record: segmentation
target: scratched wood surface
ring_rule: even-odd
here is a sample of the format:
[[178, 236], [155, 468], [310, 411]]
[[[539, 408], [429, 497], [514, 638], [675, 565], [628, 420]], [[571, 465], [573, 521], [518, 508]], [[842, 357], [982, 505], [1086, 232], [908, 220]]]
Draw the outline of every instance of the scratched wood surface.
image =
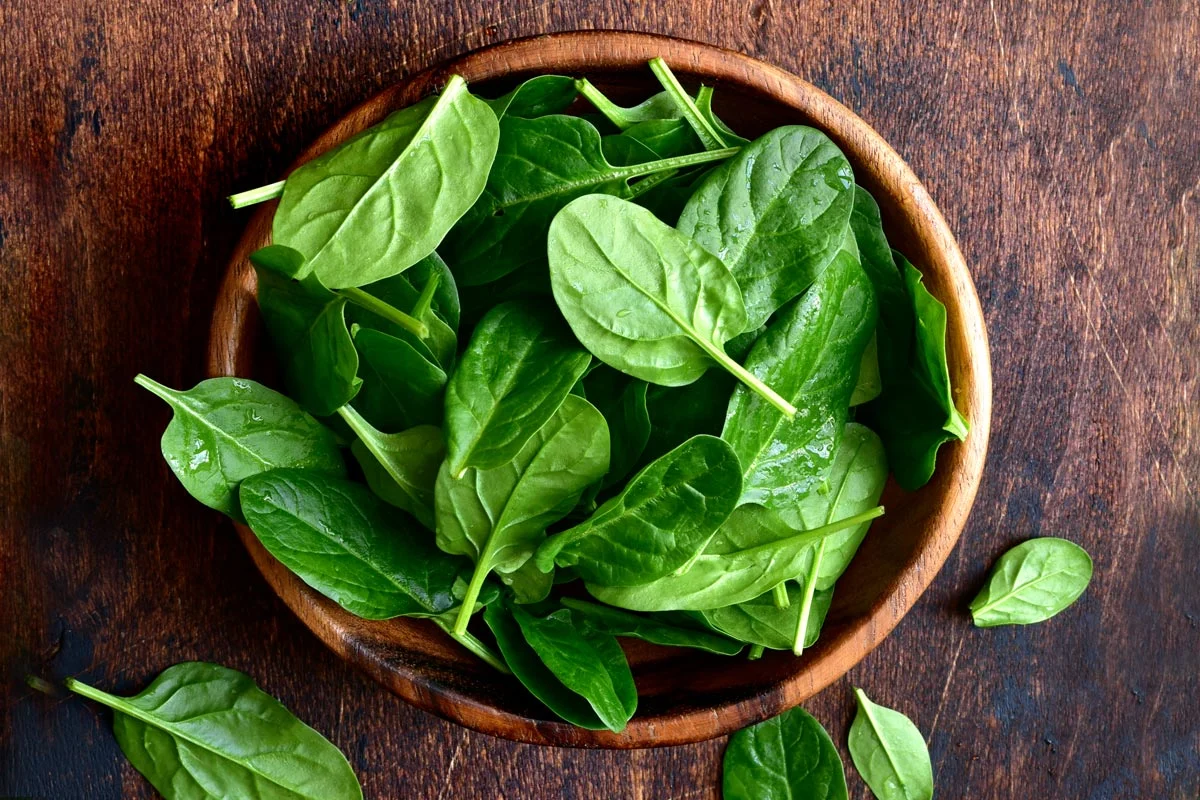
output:
[[[225, 207], [223, 194], [273, 179], [316, 134], [356, 103], [405, 74], [489, 42], [538, 32], [593, 27], [629, 28], [704, 39], [772, 61], [815, 83], [856, 110], [905, 156], [942, 207], [974, 272], [992, 337], [996, 409], [989, 467], [967, 532], [932, 587], [888, 640], [849, 675], [807, 704], [842, 746], [852, 714], [851, 685], [913, 717], [929, 741], [940, 798], [1196, 798], [1200, 788], [1200, 250], [1200, 5], [1194, 2], [1032, 3], [758, 2], [619, 2], [214, 0], [154, 3], [5, 0], [0, 7], [0, 514], [0, 796], [138, 798], [152, 793], [119, 754], [106, 714], [82, 702], [34, 696], [19, 681], [29, 671], [52, 679], [74, 674], [108, 689], [135, 692], [162, 668], [184, 659], [209, 659], [243, 670], [345, 750], [371, 798], [716, 798], [723, 742], [621, 753], [542, 749], [477, 735], [410, 708], [340, 662], [294, 619], [263, 583], [226, 521], [191, 502], [162, 464], [156, 445], [168, 412], [130, 382], [138, 370], [179, 386], [202, 378], [209, 315], [225, 261], [245, 220]], [[1096, 580], [1080, 603], [1051, 622], [1026, 628], [974, 631], [964, 610], [994, 557], [1017, 541], [1039, 534], [1074, 538], [1096, 557]], [[851, 776], [852, 797], [867, 797], [863, 783]]]

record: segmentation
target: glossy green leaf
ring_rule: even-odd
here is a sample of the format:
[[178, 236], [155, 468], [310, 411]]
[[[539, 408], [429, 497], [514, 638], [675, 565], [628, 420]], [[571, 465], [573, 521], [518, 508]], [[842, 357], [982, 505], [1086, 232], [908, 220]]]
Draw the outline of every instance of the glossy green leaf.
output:
[[577, 347], [552, 310], [535, 308], [534, 304], [511, 302], [494, 307], [478, 325], [446, 389], [445, 422], [449, 469], [456, 477], [469, 467], [488, 469], [508, 463], [555, 412], [591, 362], [589, 354]]
[[843, 765], [835, 744], [818, 721], [801, 708], [797, 707], [780, 715], [737, 732], [730, 739], [724, 755], [722, 793], [723, 800], [848, 800], [848, 791]]
[[353, 340], [360, 356], [359, 373], [362, 379], [362, 386], [353, 401], [353, 407], [374, 425], [383, 430], [396, 431], [440, 422], [444, 411], [444, 390], [447, 380], [446, 373], [409, 342], [382, 332], [355, 326]]
[[915, 725], [901, 713], [872, 703], [861, 689], [855, 688], [858, 710], [849, 732], [848, 746], [854, 763], [860, 774], [878, 800], [931, 800], [934, 791], [932, 769], [929, 754], [923, 737]]
[[859, 406], [876, 398], [881, 394], [882, 386], [878, 357], [877, 335], [872, 337], [864, 351], [858, 372], [858, 379], [851, 396], [849, 403], [851, 407]]
[[626, 586], [640, 584], [666, 576], [682, 568], [699, 555], [733, 511], [740, 492], [739, 463], [726, 442], [711, 436], [696, 436], [649, 465], [630, 480], [621, 493], [604, 503], [587, 521], [549, 538], [537, 551], [537, 565], [546, 572], [555, 564], [572, 568], [591, 586]]
[[351, 408], [345, 407], [339, 411], [358, 438], [351, 446], [352, 453], [360, 465], [368, 485], [375, 494], [386, 502], [410, 513], [429, 530], [435, 529], [434, 494], [436, 478], [445, 453], [444, 440], [440, 429], [430, 425], [417, 426], [394, 434], [383, 434]]
[[678, 106], [667, 91], [660, 92], [632, 107], [620, 107], [588, 80], [582, 79], [576, 82], [580, 94], [585, 98], [616, 128], [623, 131], [645, 122], [682, 119]]
[[400, 528], [404, 520], [363, 485], [289, 468], [256, 475], [243, 482], [238, 495], [249, 526], [266, 549], [308, 585], [357, 616], [367, 619], [385, 619], [400, 616], [437, 616], [457, 604], [451, 589], [462, 563], [438, 551], [421, 530]]
[[544, 617], [535, 616], [516, 605], [493, 603], [485, 611], [485, 620], [492, 631], [508, 666], [525, 687], [552, 711], [572, 724], [591, 729], [608, 728], [616, 732], [623, 730], [636, 709], [637, 693], [627, 661], [615, 638], [577, 621], [568, 609], [560, 609]]
[[[487, 575], [497, 570], [502, 580], [523, 567], [543, 539], [546, 528], [566, 515], [573, 508], [583, 491], [607, 472], [609, 455], [609, 431], [601, 414], [586, 401], [573, 395], [567, 396], [548, 421], [537, 430], [510, 462], [487, 470], [469, 469], [457, 478], [447, 461], [439, 472], [436, 485], [437, 544], [445, 552], [468, 556], [476, 565], [467, 596], [470, 605]], [[536, 595], [540, 587], [549, 588], [549, 577], [534, 576], [532, 566], [518, 577], [523, 595]], [[465, 616], [458, 630], [465, 630]]]
[[789, 507], [827, 474], [844, 428], [862, 354], [874, 330], [877, 313], [873, 291], [865, 273], [849, 255], [843, 252], [820, 276], [807, 293], [777, 317], [754, 346], [746, 361], [746, 368], [798, 406], [801, 412], [789, 420], [758, 396], [738, 386], [730, 402], [723, 437], [730, 442], [742, 463], [744, 480], [742, 503], [757, 503], [776, 510]]
[[501, 123], [500, 147], [484, 193], [449, 235], [442, 251], [462, 286], [479, 285], [495, 281], [527, 265], [544, 265], [545, 251], [535, 244], [544, 241], [554, 215], [573, 199], [591, 193], [629, 196], [635, 194], [629, 182], [637, 178], [726, 159], [734, 150], [696, 154], [625, 166], [614, 166], [604, 159], [600, 134], [591, 123], [577, 117], [554, 115], [529, 120], [506, 116]]
[[699, 556], [685, 569], [642, 584], [629, 586], [604, 586], [585, 582], [586, 589], [599, 601], [618, 607], [636, 611], [705, 610], [746, 602], [771, 591], [775, 585], [801, 574], [811, 558], [811, 547], [822, 538], [859, 525], [881, 515], [882, 508], [807, 531], [797, 531], [783, 524], [776, 515], [761, 506], [744, 505], [737, 508]]
[[650, 435], [650, 422], [647, 409], [647, 383], [631, 379], [601, 364], [599, 369], [592, 369], [580, 385], [587, 398], [604, 416], [610, 431], [611, 453], [609, 469], [602, 482], [604, 488], [623, 483], [640, 460]]
[[647, 393], [647, 412], [650, 419], [651, 428], [642, 461], [648, 463], [678, 446], [692, 436], [700, 434], [720, 435], [731, 396], [736, 383], [730, 374], [722, 370], [710, 370], [694, 383], [681, 387], [649, 386]]
[[213, 798], [243, 798], [247, 800], [360, 800], [363, 794], [349, 762], [333, 744], [294, 716], [280, 702], [263, 692], [246, 674], [210, 663], [186, 662], [167, 668], [142, 693], [126, 698], [111, 695], [73, 679], [66, 680], [68, 689], [114, 710], [114, 732], [121, 748], [135, 768], [168, 800], [209, 800]]
[[525, 118], [533, 118], [564, 112], [574, 101], [578, 95], [574, 79], [564, 76], [546, 74], [529, 78], [501, 97], [491, 100], [485, 100], [499, 120], [509, 116]]
[[[789, 600], [787, 608], [780, 608], [770, 592], [741, 603], [698, 612], [712, 628], [741, 642], [777, 650], [793, 650], [805, 592], [803, 584], [788, 581], [785, 585]], [[815, 592], [809, 610], [804, 647], [810, 647], [816, 642], [832, 600], [832, 590]]]
[[723, 635], [694, 626], [686, 626], [666, 621], [660, 617], [641, 615], [597, 604], [570, 598], [563, 598], [561, 603], [597, 629], [614, 636], [638, 639], [660, 645], [693, 648], [723, 655], [735, 655], [743, 649], [742, 643]]
[[254, 474], [284, 467], [308, 469], [339, 477], [346, 473], [335, 435], [288, 398], [253, 381], [239, 378], [217, 378], [203, 381], [189, 391], [174, 390], [139, 374], [134, 381], [167, 403], [173, 409], [173, 417], [161, 438], [162, 455], [185, 489], [203, 504], [241, 521], [236, 495], [238, 484]]
[[[398, 309], [411, 312], [422, 293], [432, 279], [437, 281], [430, 306], [432, 312], [453, 334], [459, 327], [461, 310], [458, 289], [451, 270], [435, 251], [401, 273], [364, 286], [362, 290]], [[351, 322], [397, 335], [394, 325], [362, 308], [351, 306], [347, 308], [347, 319]], [[435, 326], [434, 336], [445, 336], [445, 332], [436, 330], [442, 326]], [[431, 319], [423, 318], [424, 322], [431, 323]]]
[[744, 294], [748, 330], [761, 326], [775, 310], [802, 292], [832, 260], [843, 243], [854, 201], [852, 169], [843, 154], [823, 132], [804, 126], [787, 126], [775, 129], [756, 140], [705, 180], [682, 211], [678, 229], [722, 260], [735, 277]]
[[608, 161], [615, 165], [627, 165], [680, 156], [703, 151], [703, 146], [690, 126], [681, 119], [649, 120], [637, 123], [621, 133], [603, 137], [603, 152]]
[[296, 278], [303, 270], [303, 260], [298, 252], [277, 245], [254, 252], [250, 257], [258, 275], [257, 299], [262, 318], [274, 345], [288, 391], [306, 410], [317, 416], [329, 416], [358, 393], [362, 381], [357, 376], [359, 361], [345, 318], [346, 298], [329, 291], [312, 275]]
[[460, 76], [451, 76], [442, 93], [399, 111], [289, 174], [273, 223], [273, 242], [294, 248], [305, 256], [308, 268], [327, 288], [358, 287], [399, 273], [431, 254], [457, 220], [473, 205], [482, 192], [496, 153], [499, 132], [495, 114], [486, 103], [471, 96]]
[[1093, 561], [1085, 551], [1074, 543], [1060, 538], [1044, 537], [1029, 540], [1010, 549], [997, 561], [985, 585], [970, 607], [975, 625], [979, 627], [1032, 624], [1049, 619], [1074, 603], [1085, 592], [1093, 573]]

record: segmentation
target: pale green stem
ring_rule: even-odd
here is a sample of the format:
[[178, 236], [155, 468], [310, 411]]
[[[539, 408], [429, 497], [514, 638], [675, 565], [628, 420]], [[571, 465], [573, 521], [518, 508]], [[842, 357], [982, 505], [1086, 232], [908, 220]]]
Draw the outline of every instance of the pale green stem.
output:
[[577, 90], [605, 117], [615, 126], [624, 132], [635, 123], [627, 117], [625, 110], [615, 104], [587, 79], [578, 79], [575, 83]]
[[650, 60], [650, 68], [673, 99], [684, 118], [692, 127], [707, 150], [717, 150], [728, 146], [719, 132], [714, 128], [703, 115], [663, 59], [659, 57]]
[[168, 388], [150, 378], [144, 374], [138, 373], [134, 379], [135, 383], [153, 394], [169, 404], [174, 404], [176, 399], [175, 394]]
[[439, 619], [434, 621], [449, 635], [462, 646], [498, 671], [504, 674], [512, 674], [501, 658], [470, 632], [457, 633], [448, 625]]
[[468, 624], [484, 582], [491, 569], [487, 565], [491, 555], [486, 548], [481, 552], [465, 594], [460, 610], [450, 635], [460, 636], [466, 633]]
[[794, 638], [793, 651], [796, 656], [802, 655], [804, 648], [818, 574], [828, 539], [822, 539], [814, 557], [807, 577], [804, 583], [804, 592], [800, 613]]
[[418, 320], [424, 320], [427, 314], [431, 309], [433, 298], [440, 282], [440, 275], [434, 273], [423, 288], [412, 310], [412, 316]]
[[772, 591], [774, 600], [776, 607], [782, 610], [790, 607], [790, 601], [785, 582], [781, 582], [774, 587]]
[[748, 655], [748, 660], [757, 660], [762, 657], [765, 650], [764, 646], [756, 644], [750, 648]]
[[385, 319], [398, 325], [413, 334], [423, 339], [428, 337], [429, 331], [425, 323], [356, 287], [348, 287], [333, 291], [351, 302]]
[[731, 358], [718, 346], [703, 339], [695, 339], [696, 343], [723, 367], [790, 419], [794, 417], [797, 411], [794, 406], [755, 376]]
[[228, 200], [234, 209], [238, 209], [273, 199], [282, 195], [285, 181], [280, 181], [257, 188], [228, 196]]

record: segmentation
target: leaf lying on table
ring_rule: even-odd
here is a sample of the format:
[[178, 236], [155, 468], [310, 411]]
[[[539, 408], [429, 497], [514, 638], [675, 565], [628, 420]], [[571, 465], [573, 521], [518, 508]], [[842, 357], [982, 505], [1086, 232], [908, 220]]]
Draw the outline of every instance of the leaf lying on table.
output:
[[1075, 602], [1087, 588], [1093, 573], [1093, 563], [1087, 552], [1074, 543], [1060, 538], [1044, 537], [1029, 540], [1010, 549], [997, 561], [985, 585], [970, 607], [975, 625], [979, 627], [1037, 623], [1051, 618]]
[[69, 690], [114, 709], [113, 729], [119, 745], [134, 767], [167, 799], [254, 798], [261, 800], [362, 800], [362, 790], [347, 759], [334, 745], [294, 716], [282, 704], [259, 689], [247, 675], [213, 664], [189, 661], [166, 669], [140, 694], [126, 698], [111, 695], [70, 678], [66, 683]]
[[723, 800], [848, 800], [848, 790], [841, 758], [832, 740], [818, 721], [801, 708], [795, 708], [778, 716], [739, 731], [731, 736], [724, 756], [722, 790]]
[[861, 689], [855, 688], [858, 710], [849, 732], [848, 747], [856, 768], [878, 800], [931, 800], [934, 791], [932, 769], [929, 754], [923, 737], [915, 725], [901, 713], [872, 703]]

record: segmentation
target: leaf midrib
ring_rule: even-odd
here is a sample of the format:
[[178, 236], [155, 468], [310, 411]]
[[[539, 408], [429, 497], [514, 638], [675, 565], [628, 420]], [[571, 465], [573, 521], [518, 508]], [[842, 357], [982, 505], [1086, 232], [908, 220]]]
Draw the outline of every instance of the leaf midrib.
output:
[[861, 695], [860, 706], [864, 713], [877, 742], [884, 753], [892, 772], [907, 797], [909, 794], [909, 783], [901, 773], [876, 720], [870, 708], [871, 702], [865, 695]]
[[1014, 583], [1013, 589], [996, 599], [978, 608], [972, 610], [974, 614], [981, 615], [996, 608], [1000, 604], [1018, 595], [1024, 591], [1054, 577], [1071, 574], [1070, 569], [1061, 568], [1037, 577], [1032, 580], [1020, 584]]

